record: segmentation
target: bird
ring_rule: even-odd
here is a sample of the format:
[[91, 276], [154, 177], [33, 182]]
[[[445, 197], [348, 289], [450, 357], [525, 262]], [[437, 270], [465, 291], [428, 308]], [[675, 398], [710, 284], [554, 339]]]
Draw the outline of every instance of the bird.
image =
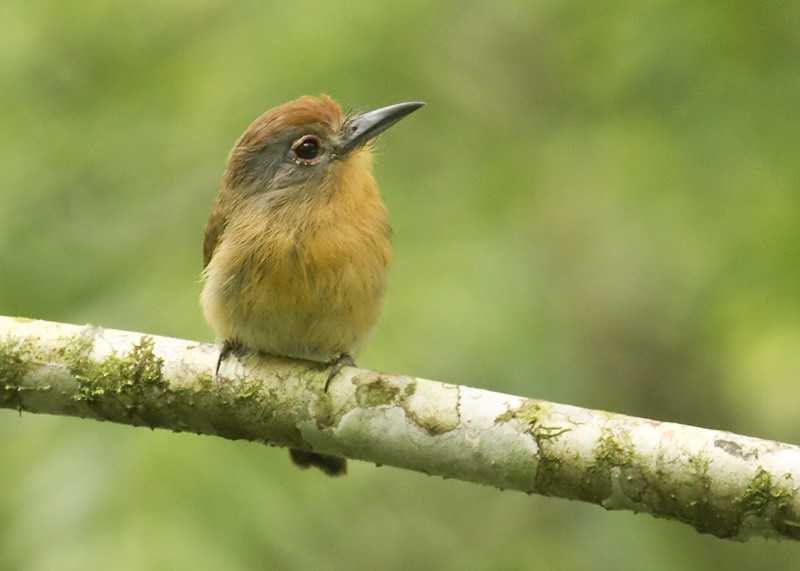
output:
[[[421, 102], [398, 103], [364, 113], [342, 111], [341, 106], [325, 94], [318, 96], [304, 96], [268, 110], [252, 122], [229, 151], [225, 171], [205, 229], [203, 247], [204, 283], [200, 299], [204, 316], [221, 344], [216, 372], [227, 355], [254, 352], [322, 363], [331, 369], [324, 390], [344, 365], [354, 365], [353, 359], [371, 338], [382, 310], [387, 283], [387, 270], [393, 259], [392, 234], [387, 214], [372, 172], [372, 149], [376, 136], [425, 104]], [[346, 459], [307, 450], [290, 449], [291, 460], [301, 468], [316, 467], [332, 477], [347, 473]]]

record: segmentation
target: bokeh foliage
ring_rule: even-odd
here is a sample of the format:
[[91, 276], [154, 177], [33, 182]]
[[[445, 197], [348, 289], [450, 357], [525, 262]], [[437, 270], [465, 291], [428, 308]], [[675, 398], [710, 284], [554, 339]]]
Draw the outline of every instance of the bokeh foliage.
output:
[[[0, 9], [0, 313], [212, 340], [197, 305], [202, 229], [232, 141], [263, 110], [302, 94], [328, 93], [347, 106], [365, 108], [420, 98], [430, 104], [383, 136], [376, 170], [394, 225], [397, 255], [383, 324], [360, 362], [363, 366], [800, 443], [800, 4], [683, 2], [347, 2], [99, 1], [5, 0]], [[235, 569], [266, 568], [617, 569], [796, 568], [800, 546], [757, 541], [742, 545], [702, 536], [677, 524], [553, 499], [518, 495], [355, 462], [344, 481], [293, 470], [284, 451], [209, 438], [0, 411], [0, 569]]]

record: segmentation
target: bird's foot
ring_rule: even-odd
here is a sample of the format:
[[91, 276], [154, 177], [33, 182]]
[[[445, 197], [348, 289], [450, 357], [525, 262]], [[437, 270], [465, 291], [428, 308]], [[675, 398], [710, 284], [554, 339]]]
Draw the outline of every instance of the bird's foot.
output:
[[327, 392], [329, 385], [332, 380], [341, 370], [344, 366], [355, 366], [356, 364], [352, 358], [348, 353], [342, 353], [324, 365], [327, 367], [331, 367], [328, 377], [324, 386], [324, 391]]
[[220, 348], [219, 356], [217, 362], [215, 372], [215, 378], [219, 380], [219, 373], [220, 367], [224, 359], [225, 359], [232, 354], [239, 357], [247, 352], [247, 348], [239, 341], [232, 339], [225, 339]]

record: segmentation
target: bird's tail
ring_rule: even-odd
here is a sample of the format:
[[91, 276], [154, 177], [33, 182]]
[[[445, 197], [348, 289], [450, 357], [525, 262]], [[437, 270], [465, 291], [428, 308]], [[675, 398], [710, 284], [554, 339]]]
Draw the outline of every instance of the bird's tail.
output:
[[347, 463], [345, 458], [294, 449], [289, 449], [290, 455], [294, 464], [302, 469], [306, 469], [313, 466], [318, 468], [330, 476], [341, 476], [347, 474]]

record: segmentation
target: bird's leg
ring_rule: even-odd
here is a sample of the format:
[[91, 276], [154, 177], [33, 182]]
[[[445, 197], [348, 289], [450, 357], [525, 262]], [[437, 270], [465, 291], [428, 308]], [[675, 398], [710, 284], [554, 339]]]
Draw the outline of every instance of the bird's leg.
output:
[[219, 378], [219, 370], [223, 360], [232, 354], [238, 356], [242, 356], [247, 350], [245, 346], [240, 342], [234, 339], [225, 339], [220, 348], [219, 356], [216, 364], [215, 377]]
[[337, 357], [326, 363], [326, 367], [331, 367], [328, 377], [324, 386], [324, 391], [327, 392], [329, 385], [332, 380], [341, 370], [345, 366], [356, 366], [356, 364], [352, 358], [348, 353], [340, 353]]

